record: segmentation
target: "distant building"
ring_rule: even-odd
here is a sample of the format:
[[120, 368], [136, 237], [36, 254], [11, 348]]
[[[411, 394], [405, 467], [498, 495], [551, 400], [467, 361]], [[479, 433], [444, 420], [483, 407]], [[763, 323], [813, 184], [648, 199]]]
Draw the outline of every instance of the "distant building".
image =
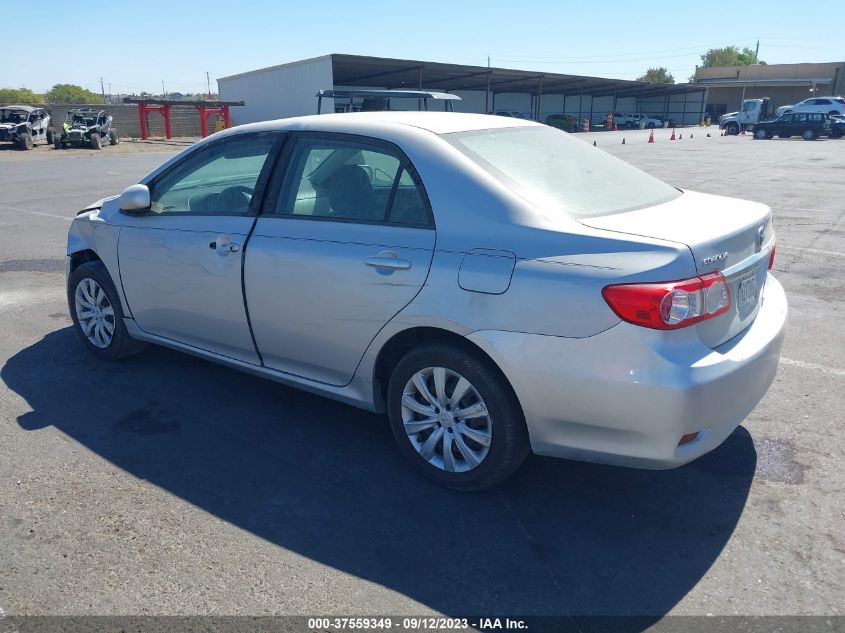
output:
[[[590, 119], [591, 123], [603, 123], [608, 113], [643, 113], [681, 124], [697, 124], [703, 114], [705, 87], [688, 84], [669, 84], [561, 74], [557, 73], [340, 54], [324, 56], [246, 72], [218, 79], [221, 100], [245, 101], [245, 105], [232, 111], [232, 119], [236, 124], [317, 113], [317, 92], [322, 89], [340, 90], [359, 89], [383, 90], [414, 89], [453, 93], [463, 100], [453, 103], [455, 111], [479, 113], [495, 111], [517, 112], [527, 118], [544, 121], [551, 114], [572, 116], [573, 126], [580, 128], [583, 119]], [[391, 107], [397, 109], [418, 109], [417, 99], [391, 100]], [[322, 112], [333, 112], [335, 104], [332, 99], [323, 99]]]
[[743, 99], [770, 97], [770, 107], [793, 104], [814, 96], [838, 96], [845, 92], [845, 62], [829, 63], [763, 64], [744, 66], [697, 68], [694, 84], [707, 87], [707, 111], [717, 115], [738, 110]]

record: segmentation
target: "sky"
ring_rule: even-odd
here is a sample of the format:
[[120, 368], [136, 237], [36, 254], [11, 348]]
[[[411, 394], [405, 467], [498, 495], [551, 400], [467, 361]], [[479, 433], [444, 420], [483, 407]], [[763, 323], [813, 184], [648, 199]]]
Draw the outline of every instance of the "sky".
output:
[[410, 2], [401, 0], [305, 1], [206, 0], [202, 2], [114, 0], [103, 5], [108, 29], [98, 34], [87, 28], [58, 29], [64, 19], [76, 19], [67, 1], [44, 0], [38, 10], [53, 18], [40, 29], [5, 29], [3, 38], [5, 51], [15, 51], [0, 68], [0, 87], [26, 87], [41, 93], [57, 83], [73, 83], [99, 92], [101, 76], [107, 93], [162, 93], [162, 81], [167, 92], [206, 92], [206, 72], [216, 93], [215, 78], [329, 53], [347, 53], [476, 65], [500, 67], [636, 80], [648, 67], [665, 66], [679, 82], [690, 77], [705, 50], [730, 45], [754, 48], [759, 37], [761, 59], [769, 63], [845, 61], [845, 37], [841, 20], [834, 20], [834, 0], [804, 3], [749, 0], [736, 4], [740, 17], [727, 19], [722, 9], [733, 3], [648, 0], [644, 2], [606, 0], [601, 2], [463, 0]]

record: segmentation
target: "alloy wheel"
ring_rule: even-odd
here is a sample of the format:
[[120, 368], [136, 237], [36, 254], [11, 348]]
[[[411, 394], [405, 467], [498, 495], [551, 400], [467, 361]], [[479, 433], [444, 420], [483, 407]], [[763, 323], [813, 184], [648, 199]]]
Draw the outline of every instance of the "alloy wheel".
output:
[[419, 455], [436, 468], [449, 472], [467, 472], [479, 466], [489, 454], [492, 437], [492, 421], [487, 407], [479, 393], [468, 380], [455, 371], [442, 367], [427, 367], [414, 373], [404, 387], [401, 404], [401, 412], [404, 428], [412, 445]]
[[75, 309], [80, 328], [87, 339], [93, 345], [102, 349], [106, 348], [111, 344], [115, 330], [115, 315], [114, 310], [104, 289], [93, 278], [83, 278], [77, 286], [74, 295]]

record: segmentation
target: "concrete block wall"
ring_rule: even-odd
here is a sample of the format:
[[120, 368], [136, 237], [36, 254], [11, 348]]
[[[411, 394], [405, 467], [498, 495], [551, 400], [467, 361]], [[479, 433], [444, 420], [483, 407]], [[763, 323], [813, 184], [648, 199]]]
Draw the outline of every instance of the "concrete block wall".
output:
[[[140, 125], [137, 105], [131, 104], [109, 105], [97, 105], [49, 104], [45, 106], [52, 114], [52, 125], [58, 129], [64, 121], [68, 110], [81, 107], [103, 108], [113, 117], [113, 126], [119, 133], [121, 137], [140, 137]], [[199, 137], [201, 133], [199, 112], [192, 106], [180, 106], [171, 109], [171, 119], [172, 135], [176, 137]], [[164, 137], [164, 120], [162, 116], [156, 113], [151, 113], [148, 118], [151, 137]], [[209, 117], [209, 130], [213, 132], [216, 117]]]

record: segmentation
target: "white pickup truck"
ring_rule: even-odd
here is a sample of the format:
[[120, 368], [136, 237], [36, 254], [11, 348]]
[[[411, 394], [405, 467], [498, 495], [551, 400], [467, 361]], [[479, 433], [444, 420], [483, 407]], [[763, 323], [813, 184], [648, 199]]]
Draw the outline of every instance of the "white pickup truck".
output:
[[736, 135], [743, 131], [750, 131], [755, 124], [765, 120], [773, 114], [769, 112], [769, 98], [764, 98], [760, 99], [745, 99], [742, 103], [741, 111], [728, 113], [721, 116], [719, 120], [719, 128], [725, 130], [728, 135]]

